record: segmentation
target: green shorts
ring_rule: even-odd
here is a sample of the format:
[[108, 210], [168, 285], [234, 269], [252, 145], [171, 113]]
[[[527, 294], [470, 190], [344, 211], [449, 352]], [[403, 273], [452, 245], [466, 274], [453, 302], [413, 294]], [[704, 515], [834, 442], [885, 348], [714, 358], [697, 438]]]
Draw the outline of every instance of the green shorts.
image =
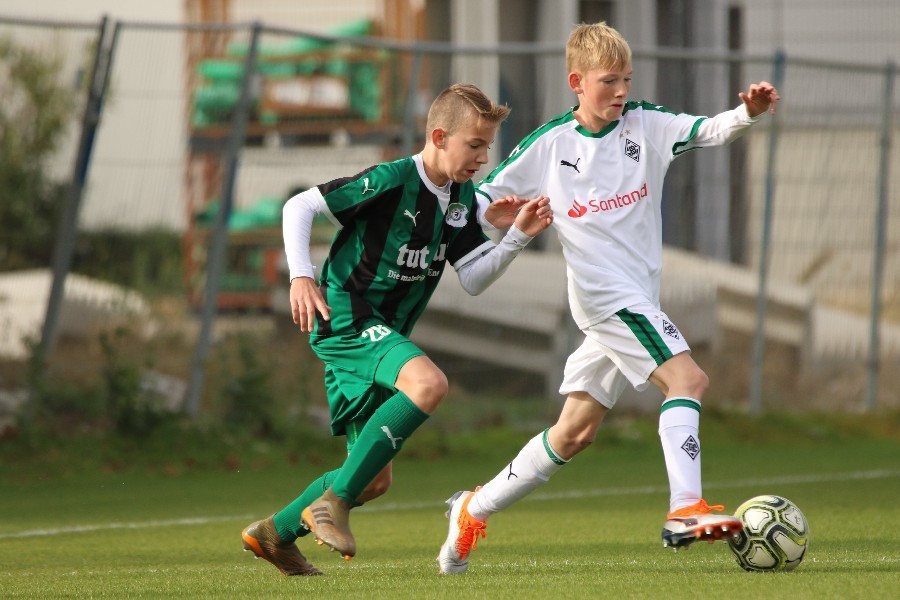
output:
[[360, 428], [381, 405], [396, 393], [395, 382], [402, 367], [412, 358], [426, 354], [407, 338], [379, 321], [370, 324], [361, 334], [339, 335], [310, 339], [311, 348], [325, 365], [325, 383], [331, 418], [331, 430], [333, 435], [346, 435], [349, 423], [354, 423], [354, 431]]

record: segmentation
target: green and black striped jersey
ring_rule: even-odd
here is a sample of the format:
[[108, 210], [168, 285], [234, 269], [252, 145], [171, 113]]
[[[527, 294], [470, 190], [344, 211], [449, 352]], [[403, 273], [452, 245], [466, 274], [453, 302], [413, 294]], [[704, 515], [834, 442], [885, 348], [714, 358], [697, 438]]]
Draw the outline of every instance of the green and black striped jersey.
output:
[[380, 319], [400, 333], [408, 336], [435, 289], [447, 262], [457, 268], [494, 247], [477, 222], [472, 181], [461, 184], [453, 183], [443, 189], [437, 187], [426, 178], [420, 155], [374, 166], [352, 177], [338, 179], [316, 186], [333, 217], [341, 226], [334, 238], [319, 279], [320, 289], [327, 304], [332, 308], [330, 322], [318, 317], [313, 337], [361, 332], [371, 318]]

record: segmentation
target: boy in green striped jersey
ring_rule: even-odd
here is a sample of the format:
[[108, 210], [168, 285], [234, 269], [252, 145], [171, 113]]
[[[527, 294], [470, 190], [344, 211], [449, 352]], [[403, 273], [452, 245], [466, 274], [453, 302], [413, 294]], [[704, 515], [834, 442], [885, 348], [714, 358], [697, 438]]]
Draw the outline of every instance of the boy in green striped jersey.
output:
[[604, 418], [629, 383], [639, 390], [653, 383], [665, 394], [659, 417], [659, 430], [670, 486], [669, 510], [662, 531], [663, 544], [678, 549], [698, 540], [726, 540], [742, 528], [739, 519], [718, 513], [724, 507], [708, 505], [702, 496], [699, 434], [700, 402], [709, 380], [692, 358], [688, 344], [658, 303], [662, 256], [662, 223], [660, 206], [664, 176], [673, 159], [689, 150], [727, 144], [774, 108], [780, 96], [767, 81], [751, 85], [736, 108], [710, 118], [681, 114], [652, 103], [628, 101], [633, 68], [630, 47], [618, 32], [604, 23], [578, 25], [571, 34], [566, 46], [567, 84], [579, 101], [577, 106], [546, 123], [521, 141], [508, 158], [477, 186], [476, 193], [487, 202], [501, 198], [512, 188], [521, 194], [549, 196], [555, 216], [554, 223], [567, 265], [569, 303], [574, 320], [585, 335], [583, 343], [568, 357], [560, 392], [567, 397], [557, 423], [533, 438], [495, 478], [474, 491], [457, 492], [448, 501], [449, 533], [437, 557], [441, 573], [461, 573], [467, 570], [469, 552], [485, 533], [486, 519], [532, 492], [593, 441]]
[[[527, 201], [508, 194], [483, 214], [491, 226], [510, 229], [496, 246], [484, 233], [478, 221], [472, 177], [488, 159], [488, 149], [510, 109], [495, 104], [473, 85], [455, 84], [440, 94], [428, 111], [425, 148], [418, 155], [374, 166], [356, 175], [324, 183], [292, 197], [284, 207], [283, 232], [291, 279], [290, 298], [294, 322], [310, 335], [311, 348], [325, 364], [325, 381], [332, 421], [331, 434], [347, 436], [348, 455], [342, 467], [319, 476], [296, 500], [269, 518], [249, 525], [242, 533], [244, 548], [271, 562], [286, 575], [320, 575], [299, 551], [294, 540], [311, 530], [317, 540], [349, 559], [357, 550], [349, 525], [349, 510], [385, 493], [391, 483], [391, 462], [404, 443], [438, 406], [449, 389], [445, 375], [408, 337], [434, 291], [448, 261], [454, 267], [465, 291], [476, 295], [496, 280], [526, 244], [553, 221], [546, 197]], [[309, 251], [311, 224], [317, 214], [324, 214], [339, 228], [316, 283]]]

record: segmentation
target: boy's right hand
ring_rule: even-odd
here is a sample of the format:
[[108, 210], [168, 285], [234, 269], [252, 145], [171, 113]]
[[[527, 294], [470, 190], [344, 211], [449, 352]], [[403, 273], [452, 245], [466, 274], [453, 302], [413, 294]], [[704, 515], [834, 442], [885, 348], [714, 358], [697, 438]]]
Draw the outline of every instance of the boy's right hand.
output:
[[297, 277], [291, 280], [290, 295], [293, 323], [300, 325], [301, 331], [312, 332], [316, 318], [316, 311], [318, 311], [326, 321], [330, 320], [330, 313], [331, 307], [327, 305], [315, 281], [309, 277]]

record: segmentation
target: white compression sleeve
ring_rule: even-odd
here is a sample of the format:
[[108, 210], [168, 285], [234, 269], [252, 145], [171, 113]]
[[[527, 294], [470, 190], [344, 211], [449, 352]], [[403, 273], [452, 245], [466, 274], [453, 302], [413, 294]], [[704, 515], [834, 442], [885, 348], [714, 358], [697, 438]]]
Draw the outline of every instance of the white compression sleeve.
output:
[[763, 113], [752, 119], [747, 112], [745, 105], [741, 104], [734, 109], [719, 114], [703, 121], [698, 128], [696, 136], [691, 140], [689, 146], [714, 146], [727, 144], [742, 136], [751, 125], [761, 119], [767, 113]]
[[461, 285], [470, 295], [477, 295], [481, 293], [502, 275], [508, 266], [517, 255], [533, 238], [527, 235], [513, 225], [499, 243], [487, 252], [478, 256], [456, 268]]
[[283, 208], [283, 236], [290, 278], [305, 277], [316, 278], [310, 254], [310, 240], [313, 220], [317, 214], [326, 214], [333, 222], [334, 219], [326, 205], [322, 196], [317, 188], [311, 188], [290, 198]]
[[491, 203], [486, 197], [481, 194], [476, 192], [475, 194], [477, 211], [476, 211], [478, 223], [482, 226], [483, 230], [487, 232], [495, 231], [496, 229], [493, 225], [489, 223], [485, 217], [485, 212]]

